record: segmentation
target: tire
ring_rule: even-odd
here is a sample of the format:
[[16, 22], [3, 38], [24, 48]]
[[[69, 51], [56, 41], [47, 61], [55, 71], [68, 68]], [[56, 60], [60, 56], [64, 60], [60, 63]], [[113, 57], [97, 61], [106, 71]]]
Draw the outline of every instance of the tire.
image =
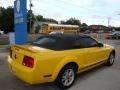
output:
[[107, 63], [108, 66], [112, 66], [113, 65], [115, 60], [115, 56], [114, 53], [111, 53], [109, 56]]
[[73, 66], [72, 65], [68, 65], [66, 66], [62, 69], [58, 75], [57, 80], [56, 78], [55, 84], [61, 89], [67, 89], [71, 87], [74, 83], [75, 82], [77, 69]]

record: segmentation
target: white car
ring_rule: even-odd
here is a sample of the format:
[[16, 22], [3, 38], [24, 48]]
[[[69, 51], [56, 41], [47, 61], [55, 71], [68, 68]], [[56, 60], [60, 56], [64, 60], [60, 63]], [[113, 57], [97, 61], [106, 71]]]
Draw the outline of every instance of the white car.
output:
[[120, 31], [116, 31], [111, 34], [115, 35], [120, 36]]
[[4, 33], [5, 32], [0, 30], [0, 35], [3, 35]]
[[49, 35], [54, 34], [63, 34], [63, 32], [50, 32]]
[[108, 35], [107, 38], [108, 39], [120, 39], [120, 31], [117, 31], [113, 32], [113, 33]]

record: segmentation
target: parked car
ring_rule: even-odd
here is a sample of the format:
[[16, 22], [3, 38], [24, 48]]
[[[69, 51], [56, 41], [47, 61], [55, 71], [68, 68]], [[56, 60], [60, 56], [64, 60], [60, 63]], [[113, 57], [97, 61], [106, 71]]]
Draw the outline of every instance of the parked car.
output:
[[113, 32], [113, 33], [108, 35], [106, 38], [109, 39], [120, 39], [120, 31], [117, 31]]
[[0, 30], [0, 35], [3, 35], [4, 33], [5, 32]]
[[102, 30], [100, 30], [95, 33], [101, 34], [105, 32]]
[[86, 30], [84, 33], [84, 34], [88, 34], [92, 32], [90, 30]]
[[83, 35], [79, 35], [73, 34], [75, 35], [67, 34], [53, 34], [51, 35], [44, 35], [40, 37], [29, 45], [15, 45], [11, 46], [10, 53], [10, 54], [8, 57], [8, 59], [9, 67], [13, 74], [19, 78], [27, 83], [32, 84], [36, 84], [50, 82], [55, 82], [56, 85], [62, 89], [66, 89], [71, 87], [75, 81], [77, 74], [78, 74], [84, 71], [88, 70], [97, 66], [105, 63], [110, 66], [114, 63], [115, 57], [115, 48], [109, 45], [100, 43], [94, 39], [89, 36]]
[[49, 34], [51, 35], [52, 34], [63, 34], [63, 32], [50, 32]]

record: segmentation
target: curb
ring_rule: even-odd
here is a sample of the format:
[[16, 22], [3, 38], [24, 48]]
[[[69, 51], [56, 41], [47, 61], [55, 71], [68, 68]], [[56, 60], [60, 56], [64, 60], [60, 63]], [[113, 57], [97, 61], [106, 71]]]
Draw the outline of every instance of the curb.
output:
[[3, 50], [1, 51], [7, 50], [7, 52], [10, 48], [10, 45], [0, 45], [0, 51]]

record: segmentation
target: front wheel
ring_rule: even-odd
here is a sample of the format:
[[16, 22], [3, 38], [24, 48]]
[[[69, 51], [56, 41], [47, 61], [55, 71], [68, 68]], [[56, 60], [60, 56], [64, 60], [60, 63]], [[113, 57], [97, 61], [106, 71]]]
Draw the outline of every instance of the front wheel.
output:
[[112, 66], [114, 64], [115, 58], [115, 56], [112, 52], [109, 56], [107, 63], [108, 66]]
[[60, 72], [56, 80], [56, 84], [59, 88], [63, 89], [67, 89], [72, 86], [76, 78], [76, 68], [70, 65], [69, 65], [65, 67], [60, 71]]

